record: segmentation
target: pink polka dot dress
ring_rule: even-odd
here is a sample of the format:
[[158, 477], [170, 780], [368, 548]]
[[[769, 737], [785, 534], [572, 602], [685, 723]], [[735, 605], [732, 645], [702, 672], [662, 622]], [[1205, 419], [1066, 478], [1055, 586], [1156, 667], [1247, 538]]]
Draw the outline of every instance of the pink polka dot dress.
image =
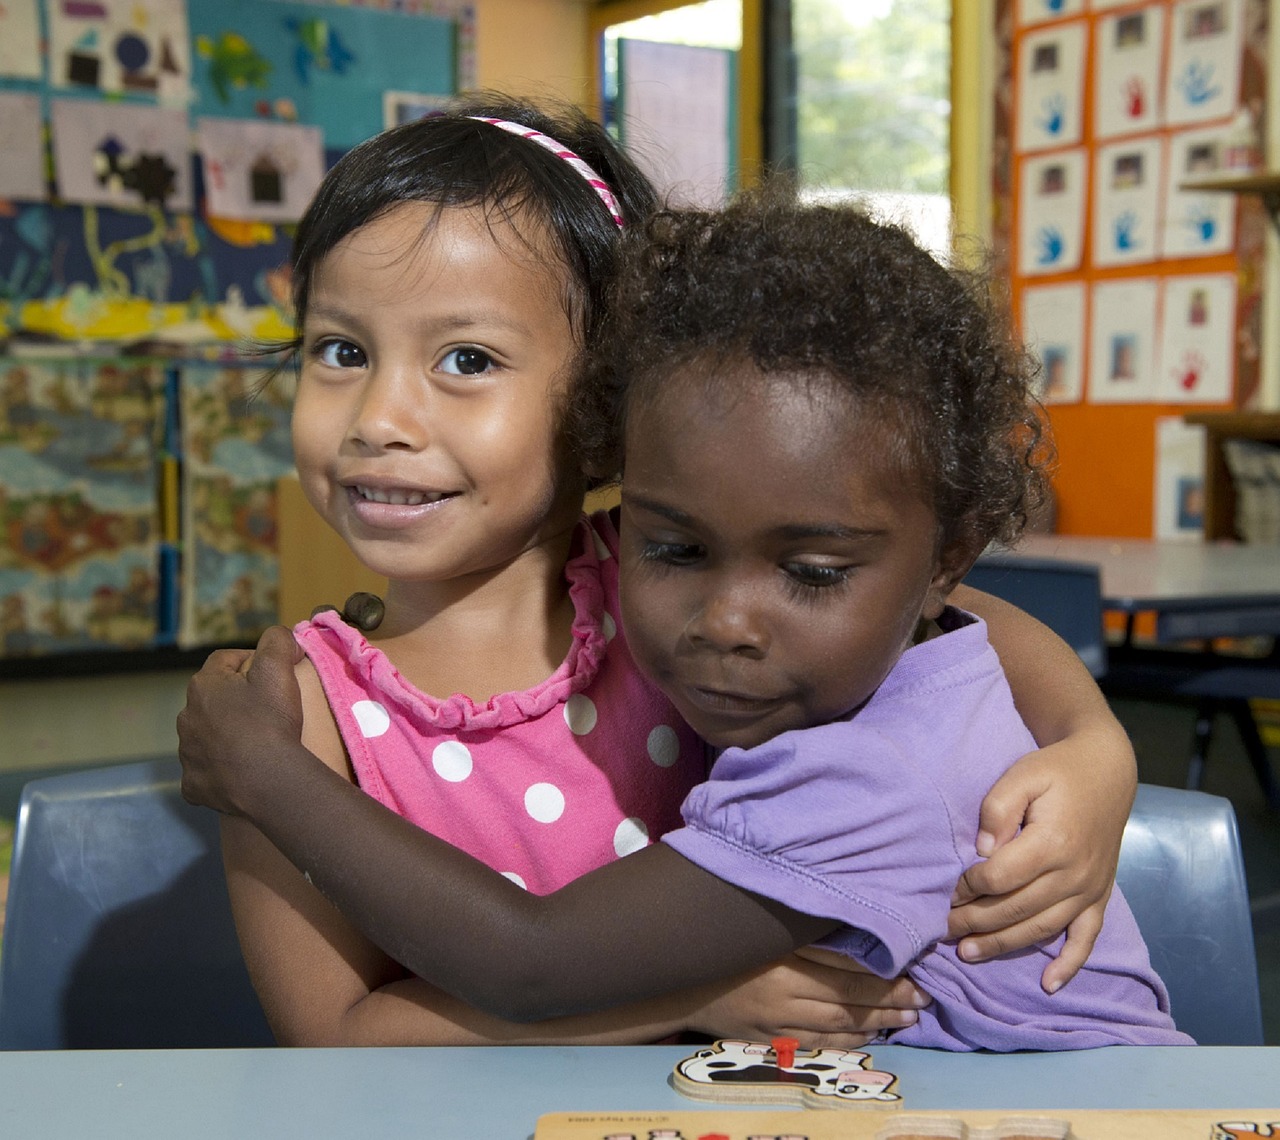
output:
[[409, 684], [381, 651], [330, 611], [295, 626], [295, 635], [317, 670], [360, 786], [388, 808], [476, 857], [534, 893], [548, 894], [588, 871], [641, 848], [681, 824], [679, 808], [687, 792], [706, 776], [703, 746], [662, 695], [636, 669], [619, 625], [617, 533], [607, 513], [581, 521], [573, 555], [564, 569], [575, 613], [572, 646], [557, 672], [529, 691], [498, 694], [481, 705], [460, 694], [438, 700]]

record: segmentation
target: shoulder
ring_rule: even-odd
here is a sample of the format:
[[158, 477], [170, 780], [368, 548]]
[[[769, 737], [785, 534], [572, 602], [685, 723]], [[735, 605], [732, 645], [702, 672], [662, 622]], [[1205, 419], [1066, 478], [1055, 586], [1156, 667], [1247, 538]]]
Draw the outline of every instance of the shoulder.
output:
[[295, 675], [301, 692], [303, 712], [303, 745], [331, 768], [353, 780], [353, 775], [335, 718], [330, 707], [318, 672], [310, 659], [305, 656], [295, 667]]

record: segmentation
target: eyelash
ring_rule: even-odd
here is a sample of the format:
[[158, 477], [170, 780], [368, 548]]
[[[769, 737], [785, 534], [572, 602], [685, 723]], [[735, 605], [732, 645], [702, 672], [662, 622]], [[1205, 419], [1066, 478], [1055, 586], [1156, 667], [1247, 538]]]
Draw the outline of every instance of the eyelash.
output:
[[[833, 567], [804, 564], [792, 564], [787, 570], [786, 576], [789, 595], [800, 600], [813, 600], [829, 591], [841, 589], [848, 584], [852, 571], [850, 567]], [[818, 580], [804, 580], [807, 575]], [[796, 573], [802, 568], [802, 573]]]
[[[783, 565], [788, 594], [798, 600], [813, 600], [828, 591], [841, 589], [848, 584], [852, 571], [851, 567], [831, 567], [800, 563], [792, 563]], [[703, 549], [695, 544], [647, 542], [641, 552], [642, 560], [665, 569], [691, 566], [702, 557]]]

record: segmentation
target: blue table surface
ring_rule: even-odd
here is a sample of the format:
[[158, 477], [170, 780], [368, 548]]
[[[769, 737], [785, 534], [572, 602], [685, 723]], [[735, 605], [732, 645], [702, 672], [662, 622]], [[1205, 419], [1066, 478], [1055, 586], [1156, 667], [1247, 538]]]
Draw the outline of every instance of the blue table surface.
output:
[[[173, 1140], [354, 1137], [360, 1140], [410, 1136], [424, 1140], [521, 1140], [531, 1136], [541, 1113], [572, 1111], [664, 1111], [708, 1108], [676, 1094], [667, 1080], [674, 1065], [693, 1050], [687, 1046], [313, 1050], [227, 1050], [0, 1053], [0, 1137], [93, 1137], [97, 1140]], [[1056, 1054], [975, 1055], [879, 1046], [868, 1066], [895, 1072], [908, 1109], [1235, 1109], [1280, 1107], [1280, 1048], [1115, 1048]]]

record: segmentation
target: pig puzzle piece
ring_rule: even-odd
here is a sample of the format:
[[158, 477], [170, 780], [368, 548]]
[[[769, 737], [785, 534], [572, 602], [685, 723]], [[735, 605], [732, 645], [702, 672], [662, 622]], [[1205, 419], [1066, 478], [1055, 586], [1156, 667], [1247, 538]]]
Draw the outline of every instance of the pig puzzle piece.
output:
[[902, 1099], [896, 1091], [896, 1075], [867, 1068], [869, 1053], [827, 1048], [811, 1051], [799, 1050], [795, 1039], [778, 1037], [770, 1044], [727, 1039], [718, 1041], [677, 1063], [671, 1080], [676, 1090], [693, 1099], [723, 1103], [782, 1104], [812, 1108], [899, 1107]]

